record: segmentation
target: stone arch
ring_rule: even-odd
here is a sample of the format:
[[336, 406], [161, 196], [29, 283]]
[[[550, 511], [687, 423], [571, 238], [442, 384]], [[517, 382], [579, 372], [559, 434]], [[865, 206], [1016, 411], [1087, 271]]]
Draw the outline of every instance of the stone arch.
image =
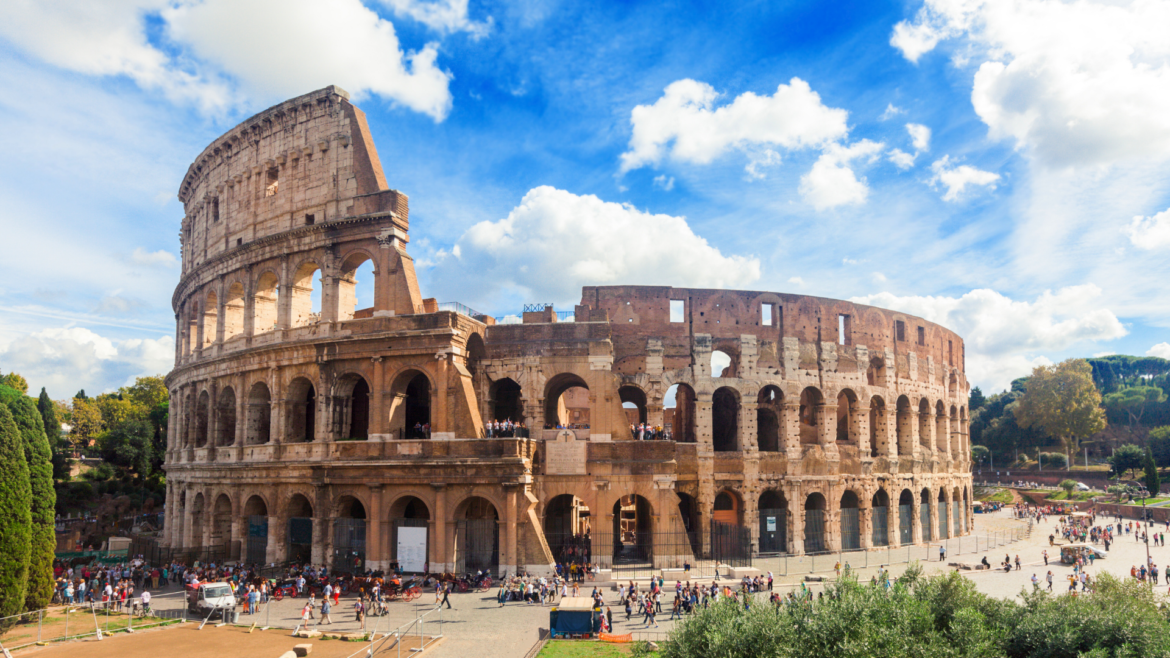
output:
[[643, 424], [647, 422], [647, 397], [645, 391], [633, 384], [623, 384], [618, 390], [619, 397], [626, 416], [626, 423], [632, 425]]
[[928, 451], [933, 451], [934, 447], [931, 440], [933, 430], [931, 422], [931, 406], [929, 400], [925, 397], [920, 400], [918, 407], [918, 423], [919, 445]]
[[847, 489], [843, 493], [840, 500], [840, 524], [841, 550], [856, 550], [861, 548], [860, 519], [861, 500], [856, 492], [851, 489]]
[[962, 458], [961, 454], [962, 448], [959, 435], [960, 429], [959, 423], [958, 410], [956, 406], [952, 405], [949, 412], [950, 432], [948, 439], [950, 443], [950, 452], [956, 458]]
[[318, 323], [321, 318], [321, 290], [314, 285], [314, 274], [323, 273], [321, 267], [313, 258], [302, 262], [294, 271], [289, 304], [290, 316], [290, 327], [294, 328], [307, 326]]
[[950, 520], [949, 507], [947, 498], [946, 487], [939, 488], [937, 500], [937, 512], [939, 532], [939, 539], [941, 540], [950, 538]]
[[898, 506], [899, 532], [899, 542], [903, 545], [913, 544], [913, 516], [918, 513], [915, 506], [915, 497], [911, 490], [907, 488], [902, 490], [899, 496]]
[[338, 439], [348, 439], [367, 440], [369, 436], [370, 418], [370, 385], [360, 373], [350, 372], [339, 378], [336, 385], [333, 408], [334, 412], [334, 430]]
[[568, 426], [574, 424], [564, 403], [562, 397], [572, 389], [580, 389], [589, 390], [588, 385], [583, 378], [574, 373], [560, 373], [550, 378], [546, 384], [544, 400], [544, 421], [546, 426]]
[[[432, 540], [431, 524], [432, 516], [430, 509], [425, 500], [412, 492], [401, 495], [392, 502], [389, 508], [389, 517], [391, 526], [390, 547], [391, 560], [398, 562], [404, 572], [417, 573], [425, 571]], [[421, 551], [409, 549], [411, 544], [407, 544], [408, 550], [402, 552], [399, 539], [402, 528], [425, 528], [425, 547]], [[442, 527], [446, 526], [440, 519], [436, 521]]]
[[614, 549], [613, 558], [615, 563], [645, 563], [653, 560], [653, 524], [654, 508], [648, 499], [638, 494], [626, 494], [618, 498], [613, 505], [612, 510], [613, 517], [612, 526]]
[[759, 390], [757, 397], [757, 446], [759, 451], [766, 452], [775, 452], [782, 451], [785, 445], [783, 427], [780, 420], [783, 416], [784, 395], [781, 389], [774, 385], [767, 385]]
[[936, 449], [940, 452], [951, 454], [948, 426], [948, 418], [945, 405], [940, 399], [936, 404], [934, 410], [935, 432], [935, 439]]
[[871, 499], [871, 545], [875, 547], [889, 545], [889, 513], [890, 499], [885, 489], [879, 487]]
[[826, 530], [827, 502], [823, 494], [819, 492], [812, 492], [806, 496], [804, 504], [804, 549], [806, 554], [812, 554], [826, 551], [828, 547]]
[[886, 387], [887, 375], [886, 364], [884, 358], [877, 356], [871, 357], [867, 369], [867, 385], [875, 387]]
[[682, 518], [684, 529], [691, 537], [692, 547], [694, 551], [697, 544], [698, 534], [700, 523], [699, 505], [695, 497], [687, 493], [676, 491], [676, 494], [679, 500], [678, 505], [679, 512]]
[[241, 510], [241, 520], [244, 533], [241, 557], [245, 564], [263, 564], [268, 562], [269, 507], [264, 497], [258, 493], [254, 493], [244, 498], [245, 502]]
[[224, 559], [226, 559], [233, 539], [232, 534], [233, 504], [230, 496], [226, 493], [220, 493], [214, 500], [210, 529], [210, 533], [208, 545], [213, 547], [218, 546], [224, 550]]
[[819, 426], [822, 421], [820, 417], [823, 412], [823, 396], [818, 388], [810, 386], [803, 389], [800, 395], [799, 417], [800, 439], [801, 444], [816, 444], [820, 442], [819, 435]]
[[244, 330], [245, 300], [245, 285], [239, 280], [232, 282], [229, 286], [225, 298], [223, 323], [224, 327], [224, 338], [226, 342], [243, 334]]
[[316, 437], [316, 408], [317, 404], [316, 389], [315, 384], [303, 375], [292, 379], [287, 389], [288, 408], [287, 413], [287, 426], [285, 443], [313, 442]]
[[885, 456], [889, 454], [889, 437], [888, 432], [887, 411], [884, 399], [875, 395], [870, 399], [869, 408], [870, 453], [874, 456]]
[[561, 494], [551, 498], [544, 507], [542, 523], [547, 543], [556, 563], [576, 563], [583, 564], [592, 562], [592, 519], [589, 507], [578, 497], [572, 494]]
[[760, 496], [757, 503], [759, 519], [759, 553], [788, 553], [788, 525], [789, 507], [787, 499], [782, 490], [778, 489], [767, 489]]
[[930, 508], [933, 503], [931, 492], [929, 488], [923, 488], [920, 493], [920, 507], [919, 512], [922, 531], [922, 540], [926, 542], [934, 541], [931, 529], [931, 519]]
[[712, 508], [713, 512], [712, 517], [713, 521], [730, 525], [741, 526], [744, 512], [742, 498], [738, 493], [730, 489], [723, 489], [716, 494]]
[[192, 534], [191, 540], [187, 547], [203, 547], [203, 536], [206, 513], [206, 503], [204, 493], [200, 491], [195, 493], [191, 500], [190, 507], [190, 514]]
[[208, 390], [202, 390], [198, 395], [195, 407], [195, 448], [203, 448], [207, 446], [209, 425], [210, 401]]
[[364, 317], [372, 317], [373, 310], [378, 310], [374, 302], [368, 308], [359, 310], [357, 306], [360, 301], [357, 296], [358, 270], [368, 263], [372, 265], [372, 273], [374, 284], [374, 293], [373, 300], [381, 299], [381, 278], [378, 271], [376, 258], [366, 250], [359, 248], [348, 252], [342, 260], [338, 278], [337, 305], [337, 320], [344, 321]]
[[312, 561], [312, 555], [314, 515], [314, 508], [310, 495], [300, 491], [289, 494], [283, 507], [282, 521], [286, 526], [286, 559], [293, 563], [303, 564]]
[[367, 507], [356, 492], [349, 492], [338, 495], [333, 505], [333, 546], [332, 565], [334, 573], [360, 573], [365, 570], [367, 526]]
[[852, 389], [845, 388], [837, 395], [837, 417], [836, 440], [839, 443], [859, 446], [861, 441], [860, 432], [860, 407], [857, 395]]
[[489, 387], [488, 394], [489, 406], [491, 410], [490, 420], [501, 421], [510, 420], [516, 423], [524, 420], [523, 390], [519, 383], [510, 378], [506, 377], [493, 381]]
[[264, 270], [257, 277], [253, 295], [253, 332], [258, 334], [274, 330], [278, 322], [278, 314], [280, 291], [280, 284], [278, 275], [271, 270]]
[[897, 454], [901, 456], [909, 456], [914, 454], [913, 437], [913, 413], [908, 396], [902, 395], [897, 399], [896, 416]]
[[258, 445], [270, 443], [271, 407], [271, 397], [269, 389], [265, 382], [255, 382], [249, 392], [246, 415], [245, 440], [246, 445]]
[[[671, 386], [664, 397], [664, 407], [666, 411], [667, 423], [670, 427], [670, 432], [675, 441], [687, 443], [692, 443], [696, 442], [695, 423], [696, 395], [694, 389], [686, 383], [676, 383]], [[673, 407], [668, 406], [668, 402], [673, 401]]]
[[738, 359], [734, 352], [730, 353], [722, 349], [713, 349], [710, 355], [711, 378], [733, 378], [737, 376], [738, 366]]
[[430, 437], [432, 391], [434, 387], [429, 374], [423, 370], [415, 368], [406, 368], [396, 375], [391, 386], [390, 430], [396, 437], [403, 438], [425, 439]]
[[236, 426], [236, 411], [237, 407], [235, 390], [231, 387], [227, 386], [219, 391], [216, 407], [216, 429], [215, 446], [229, 446], [235, 444]]
[[734, 387], [724, 386], [715, 390], [712, 399], [712, 438], [714, 452], [741, 450], [739, 426], [740, 396], [738, 391]]
[[456, 522], [455, 550], [456, 556], [456, 572], [494, 571], [498, 569], [499, 561], [500, 506], [484, 495], [472, 495], [464, 499], [455, 506], [453, 517]]
[[468, 337], [465, 346], [466, 355], [465, 360], [466, 367], [473, 378], [477, 378], [481, 374], [483, 361], [487, 360], [487, 352], [483, 337], [479, 332], [471, 332]]
[[216, 290], [213, 288], [207, 291], [204, 304], [204, 311], [201, 318], [203, 335], [202, 347], [207, 347], [215, 343], [218, 325], [218, 296]]

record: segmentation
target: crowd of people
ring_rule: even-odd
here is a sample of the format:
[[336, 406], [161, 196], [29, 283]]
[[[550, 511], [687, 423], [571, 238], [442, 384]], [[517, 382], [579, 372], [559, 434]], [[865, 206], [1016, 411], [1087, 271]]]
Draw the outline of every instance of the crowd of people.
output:
[[529, 434], [527, 428], [522, 421], [513, 421], [509, 418], [502, 421], [495, 420], [485, 423], [484, 431], [487, 438], [527, 438]]
[[644, 423], [632, 424], [630, 428], [634, 440], [671, 440], [670, 433], [661, 426], [655, 426]]

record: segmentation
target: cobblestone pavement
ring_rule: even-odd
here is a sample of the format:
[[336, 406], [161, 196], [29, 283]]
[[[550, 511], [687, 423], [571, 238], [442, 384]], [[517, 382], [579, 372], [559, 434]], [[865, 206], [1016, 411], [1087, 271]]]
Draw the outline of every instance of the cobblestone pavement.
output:
[[[484, 658], [520, 658], [537, 640], [538, 628], [547, 627], [549, 607], [512, 602], [500, 609], [493, 592], [454, 594], [450, 597], [453, 609], [430, 613], [423, 621], [424, 632], [442, 631], [446, 638], [433, 655], [439, 658], [467, 657]], [[999, 564], [1005, 555], [1020, 556], [1025, 568], [1019, 571], [963, 571], [984, 593], [1005, 598], [1017, 596], [1023, 588], [1030, 588], [1033, 572], [1043, 581], [1048, 569], [1053, 571], [1055, 592], [1067, 591], [1067, 577], [1073, 569], [1059, 563], [1059, 547], [1049, 548], [1047, 536], [1055, 530], [1055, 522], [1034, 527], [1031, 537], [1011, 544], [950, 557], [943, 563], [938, 562], [937, 544], [920, 551], [931, 560], [922, 563], [928, 574], [950, 569], [948, 562], [976, 563], [985, 555], [993, 565]], [[1107, 559], [1097, 562], [1089, 571], [1092, 576], [1107, 572], [1128, 578], [1130, 567], [1144, 563], [1146, 547], [1129, 536], [1112, 545]], [[435, 608], [435, 597], [431, 592], [410, 603], [396, 602], [388, 604], [390, 615], [368, 619], [365, 628], [383, 631], [407, 624]], [[624, 609], [618, 606], [617, 593], [608, 586], [603, 589], [604, 600], [612, 609], [617, 633], [638, 632], [667, 634], [675, 622], [669, 621], [669, 601], [663, 601], [665, 613], [659, 616], [657, 628], [641, 623], [641, 618], [625, 619]], [[286, 599], [271, 604], [255, 616], [241, 615], [241, 622], [288, 628], [298, 625], [304, 599]], [[1021, 521], [1012, 518], [1006, 509], [996, 513], [976, 516], [975, 536], [1021, 527]], [[334, 623], [320, 628], [342, 631], [359, 630], [353, 611], [353, 597], [343, 598], [333, 617]], [[181, 594], [173, 589], [154, 597], [155, 609], [176, 609], [182, 605]], [[867, 567], [854, 567], [861, 579], [868, 580], [881, 566], [881, 550], [870, 554]], [[776, 589], [784, 593], [800, 585], [806, 573], [776, 577]], [[1170, 563], [1170, 548], [1150, 546], [1154, 561], [1161, 568]], [[908, 565], [902, 563], [888, 566], [894, 576], [900, 575]], [[824, 583], [806, 583], [815, 592], [823, 591]], [[1042, 552], [1047, 547], [1051, 565], [1044, 567]], [[593, 586], [588, 584], [581, 591], [586, 596]], [[834, 558], [826, 568], [830, 578]], [[704, 577], [700, 582], [711, 584]]]

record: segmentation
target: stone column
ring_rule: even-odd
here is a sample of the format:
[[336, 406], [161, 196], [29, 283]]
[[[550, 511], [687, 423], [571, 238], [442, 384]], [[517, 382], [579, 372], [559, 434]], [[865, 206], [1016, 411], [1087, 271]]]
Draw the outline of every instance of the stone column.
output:
[[517, 572], [519, 566], [518, 562], [517, 543], [517, 486], [506, 486], [505, 504], [506, 508], [504, 523], [505, 523], [505, 550], [500, 561], [500, 568], [502, 572]]
[[741, 402], [738, 423], [738, 449], [744, 452], [753, 453], [758, 451], [757, 402], [752, 400]]
[[248, 397], [249, 391], [245, 389], [246, 383], [246, 379], [244, 375], [240, 375], [235, 378], [236, 400], [236, 412], [235, 435], [232, 441], [232, 445], [237, 446], [241, 446], [245, 445], [248, 419]]
[[925, 429], [925, 436], [920, 436], [920, 443], [925, 439], [925, 453], [924, 458], [928, 459], [934, 456], [937, 451], [937, 447], [935, 437], [935, 424], [933, 421], [934, 416], [933, 411], [928, 409], [925, 414], [919, 413], [919, 420], [918, 424], [920, 435]]
[[454, 559], [453, 548], [449, 541], [449, 524], [446, 500], [446, 485], [442, 483], [430, 483], [435, 495], [434, 511], [431, 522], [431, 538], [432, 544], [429, 548], [428, 555], [431, 572], [447, 572], [453, 570]]
[[[887, 532], [888, 546], [895, 549], [901, 545], [900, 522], [900, 512], [899, 499], [891, 494], [890, 504], [888, 508], [887, 525]], [[899, 490], [898, 495], [901, 495]]]
[[695, 422], [696, 442], [707, 447], [708, 451], [712, 449], [713, 443], [712, 410], [712, 393], [696, 393], [696, 399], [695, 403], [696, 417]]
[[910, 507], [912, 531], [912, 539], [914, 544], [919, 544], [924, 541], [923, 534], [923, 529], [921, 523], [921, 519], [920, 504], [921, 506], [920, 492], [913, 494], [913, 503]]
[[374, 373], [369, 400], [370, 404], [369, 417], [369, 438], [377, 437], [384, 440], [388, 431], [385, 414], [383, 392], [385, 390], [383, 357], [372, 357]]
[[930, 513], [931, 535], [932, 541], [938, 541], [941, 539], [940, 526], [940, 518], [937, 497], [932, 488], [929, 495], [930, 507]]
[[225, 310], [226, 306], [225, 291], [223, 284], [223, 276], [218, 278], [217, 287], [217, 297], [216, 314], [217, 322], [215, 340], [216, 345], [220, 345], [224, 342], [226, 319]]
[[788, 455], [789, 460], [800, 459], [802, 454], [799, 430], [799, 400], [793, 400], [785, 399], [781, 408], [780, 431], [781, 447]]
[[855, 426], [859, 455], [863, 459], [872, 458], [871, 452], [870, 437], [871, 432], [869, 422], [869, 407], [863, 407], [859, 406], [856, 410], [856, 414], [851, 414], [851, 423]]
[[366, 517], [366, 559], [367, 569], [377, 570], [386, 568], [388, 561], [387, 552], [382, 545], [382, 531], [383, 525], [382, 498], [383, 488], [381, 484], [368, 484], [369, 507]]
[[337, 321], [339, 316], [339, 287], [340, 277], [333, 273], [326, 275], [323, 269], [321, 275], [322, 284], [321, 303], [321, 322], [332, 323]]
[[863, 504], [867, 501], [860, 501], [862, 504], [859, 509], [859, 521], [860, 549], [867, 550], [871, 548], [873, 544], [872, 540], [873, 528], [873, 517], [872, 496], [868, 505]]
[[785, 492], [794, 513], [787, 515], [790, 519], [789, 543], [791, 547], [790, 553], [794, 555], [804, 555], [804, 530], [805, 498], [797, 487]]
[[265, 558], [265, 563], [272, 564], [284, 560], [278, 549], [280, 543], [279, 520], [278, 516], [271, 515], [267, 517], [267, 532]]
[[250, 345], [250, 339], [255, 334], [254, 319], [255, 310], [254, 293], [253, 287], [255, 283], [252, 278], [252, 274], [249, 267], [247, 274], [247, 281], [245, 282], [244, 303], [244, 314], [242, 332]]

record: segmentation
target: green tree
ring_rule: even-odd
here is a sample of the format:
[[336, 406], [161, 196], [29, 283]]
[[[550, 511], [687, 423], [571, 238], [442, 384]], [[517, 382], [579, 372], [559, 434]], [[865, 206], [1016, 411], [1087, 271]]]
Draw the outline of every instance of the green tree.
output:
[[1148, 443], [1151, 448], [1155, 458], [1156, 464], [1160, 466], [1170, 466], [1170, 426], [1162, 426], [1150, 430], [1148, 437]]
[[154, 429], [153, 443], [154, 459], [153, 466], [155, 470], [160, 470], [166, 453], [166, 446], [169, 418], [169, 400], [165, 400], [153, 408], [149, 415], [149, 420]]
[[980, 445], [973, 445], [971, 448], [972, 456], [972, 460], [977, 464], [981, 465], [986, 463], [990, 455], [990, 451], [987, 447]]
[[1131, 444], [1126, 444], [1117, 448], [1114, 452], [1108, 459], [1111, 465], [1111, 471], [1120, 477], [1128, 470], [1132, 479], [1135, 470], [1143, 466], [1145, 456], [1142, 450], [1138, 446]]
[[1068, 461], [1067, 457], [1064, 453], [1056, 452], [1044, 452], [1039, 454], [1039, 461], [1041, 465], [1047, 465], [1051, 468], [1066, 468], [1068, 465]]
[[22, 394], [26, 394], [28, 390], [28, 384], [26, 379], [22, 376], [14, 372], [4, 376], [0, 382], [18, 391]]
[[1061, 489], [1065, 490], [1066, 494], [1071, 494], [1073, 490], [1077, 487], [1077, 482], [1070, 479], [1066, 479], [1062, 481], [1058, 485]]
[[26, 610], [37, 610], [47, 607], [53, 591], [53, 561], [56, 547], [55, 526], [56, 493], [53, 484], [53, 470], [49, 445], [43, 427], [42, 416], [32, 398], [22, 395], [16, 398], [6, 398], [5, 402], [22, 437], [25, 457], [28, 468], [30, 489], [31, 535], [26, 603]]
[[69, 466], [67, 454], [62, 445], [61, 425], [57, 418], [56, 405], [47, 394], [46, 390], [42, 387], [37, 403], [37, 408], [41, 415], [47, 442], [51, 452], [53, 475], [54, 480], [69, 480]]
[[102, 432], [105, 426], [100, 408], [87, 398], [74, 398], [72, 412], [72, 429], [71, 436], [75, 446], [86, 446]]
[[131, 419], [141, 419], [145, 417], [147, 410], [139, 408], [129, 400], [124, 398], [121, 394], [112, 393], [97, 396], [93, 401], [100, 410], [104, 427], [111, 427]]
[[983, 407], [986, 402], [986, 398], [980, 388], [976, 385], [971, 391], [969, 399], [969, 409], [971, 413], [973, 413], [980, 408]]
[[84, 389], [80, 389], [79, 392], [73, 397], [76, 399], [88, 400], [89, 399], [87, 395], [86, 394]]
[[111, 464], [131, 470], [138, 475], [140, 479], [145, 479], [152, 473], [153, 459], [153, 432], [150, 424], [142, 420], [130, 419], [117, 424], [101, 437], [100, 444], [102, 458]]
[[0, 617], [8, 617], [19, 613], [24, 609], [27, 591], [30, 544], [31, 508], [29, 474], [22, 437], [7, 405], [0, 405]]
[[1144, 483], [1148, 492], [1150, 497], [1157, 496], [1160, 491], [1160, 481], [1158, 473], [1151, 450], [1147, 447], [1144, 457]]
[[1070, 359], [1053, 366], [1037, 366], [1032, 374], [1014, 412], [1017, 421], [1022, 428], [1038, 427], [1051, 436], [1059, 438], [1070, 454], [1078, 454], [1080, 441], [1105, 428], [1106, 420], [1104, 411], [1101, 407], [1101, 396], [1092, 379], [1092, 368], [1085, 360]]
[[1138, 386], [1125, 388], [1114, 393], [1107, 394], [1102, 400], [1106, 410], [1118, 417], [1126, 419], [1131, 430], [1136, 425], [1140, 425], [1146, 410], [1167, 400], [1167, 396], [1161, 388], [1152, 386]]
[[150, 410], [169, 400], [169, 394], [165, 384], [165, 378], [161, 375], [145, 377], [138, 377], [133, 385], [119, 389], [124, 399], [128, 399], [135, 407], [145, 410]]

